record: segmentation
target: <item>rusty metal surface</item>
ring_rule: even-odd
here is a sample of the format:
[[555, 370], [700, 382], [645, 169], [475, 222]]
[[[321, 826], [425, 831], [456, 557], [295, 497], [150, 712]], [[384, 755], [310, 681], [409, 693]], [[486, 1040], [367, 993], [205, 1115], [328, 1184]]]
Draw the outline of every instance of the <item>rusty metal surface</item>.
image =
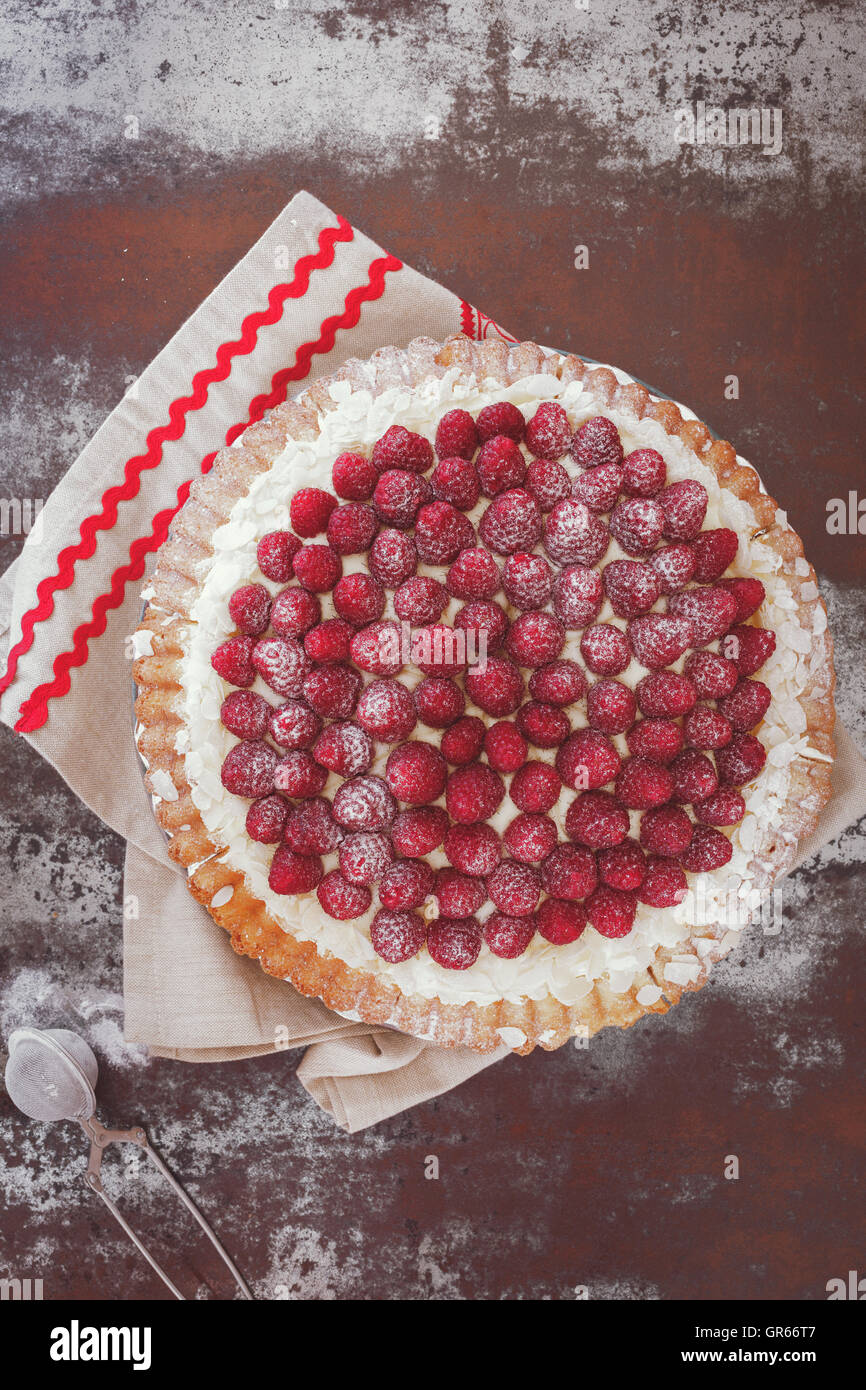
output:
[[[299, 187], [306, 187], [410, 264], [442, 280], [512, 330], [617, 363], [686, 402], [753, 461], [800, 531], [828, 598], [839, 657], [841, 714], [866, 744], [862, 671], [863, 537], [827, 532], [826, 501], [864, 486], [857, 423], [862, 406], [863, 227], [856, 87], [866, 47], [854, 6], [682, 6], [624, 0], [570, 4], [267, 3], [259, 7], [194, 5], [31, 6], [17, 0], [3, 20], [5, 130], [2, 355], [5, 379], [0, 476], [2, 496], [42, 498], [140, 370]], [[101, 1115], [119, 1126], [142, 1119], [263, 1298], [570, 1298], [581, 1285], [595, 1298], [824, 1298], [827, 1280], [863, 1265], [863, 836], [854, 828], [785, 883], [781, 933], [750, 932], [706, 988], [671, 1014], [554, 1054], [504, 1061], [450, 1094], [355, 1137], [344, 1136], [307, 1099], [291, 1075], [297, 1054], [201, 1068], [148, 1059], [122, 1040], [120, 909], [122, 847], [24, 744], [2, 730], [4, 920], [0, 929], [0, 1034], [25, 1021], [80, 1027], [101, 1054]], [[75, 1127], [26, 1126], [0, 1093], [0, 1273], [43, 1279], [46, 1298], [162, 1297], [161, 1286], [83, 1187], [84, 1138]], [[125, 1202], [192, 1295], [228, 1291], [211, 1253], [133, 1164]], [[783, 110], [782, 151], [676, 144], [675, 112], [699, 102]], [[724, 1178], [726, 1155], [739, 1157], [739, 1179]], [[725, 377], [738, 375], [739, 399], [725, 399]], [[0, 537], [1, 565], [22, 543]], [[439, 1180], [424, 1178], [427, 1156], [439, 1158]], [[589, 268], [575, 269], [575, 247], [588, 248]]]

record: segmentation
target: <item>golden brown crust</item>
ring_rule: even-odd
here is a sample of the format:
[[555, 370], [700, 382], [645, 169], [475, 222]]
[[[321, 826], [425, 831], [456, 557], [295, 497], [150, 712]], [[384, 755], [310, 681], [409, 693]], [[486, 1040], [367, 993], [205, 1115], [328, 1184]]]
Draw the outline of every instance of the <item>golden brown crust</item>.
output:
[[[152, 583], [153, 597], [138, 632], [149, 634], [151, 653], [136, 660], [138, 745], [148, 766], [146, 782], [156, 799], [156, 817], [170, 839], [169, 855], [190, 870], [189, 890], [230, 934], [234, 950], [257, 959], [268, 972], [339, 1011], [452, 1046], [465, 1045], [486, 1053], [502, 1045], [501, 1029], [520, 1031], [506, 1037], [516, 1052], [527, 1053], [537, 1045], [552, 1051], [576, 1035], [590, 1036], [604, 1026], [629, 1026], [648, 1013], [663, 1013], [686, 992], [700, 988], [726, 947], [718, 940], [702, 957], [690, 941], [673, 950], [659, 949], [651, 967], [622, 994], [600, 980], [579, 1004], [568, 1007], [553, 998], [455, 1006], [406, 995], [381, 976], [351, 967], [282, 929], [247, 886], [244, 875], [221, 862], [221, 847], [213, 843], [196, 808], [175, 741], [180, 723], [181, 667], [190, 608], [198, 591], [202, 563], [212, 554], [211, 537], [252, 482], [282, 452], [288, 438], [311, 439], [318, 433], [320, 415], [337, 407], [329, 388], [338, 381], [379, 394], [393, 385], [414, 386], [453, 367], [504, 386], [539, 372], [582, 383], [600, 405], [659, 422], [670, 436], [679, 438], [731, 493], [751, 506], [753, 530], [778, 555], [802, 625], [812, 630], [815, 611], [826, 608], [821, 597], [803, 597], [805, 587], [816, 584], [814, 569], [803, 565], [803, 546], [752, 468], [740, 461], [730, 443], [713, 439], [705, 424], [685, 417], [675, 403], [656, 399], [640, 383], [621, 383], [608, 367], [589, 367], [578, 357], [549, 354], [534, 343], [476, 342], [458, 334], [442, 344], [420, 337], [405, 350], [384, 347], [365, 362], [353, 358], [244, 433], [241, 446], [220, 451], [209, 474], [193, 482], [190, 496], [161, 551]], [[754, 885], [765, 892], [792, 865], [798, 841], [813, 829], [830, 796], [830, 763], [803, 758], [793, 765], [780, 831], [752, 865]], [[799, 698], [805, 715], [810, 748], [832, 759], [835, 679], [830, 634], [826, 627], [813, 636], [810, 682]], [[689, 960], [694, 978], [681, 985], [666, 977], [666, 967]], [[640, 1004], [636, 996], [648, 985], [663, 991], [656, 1003]], [[176, 798], [166, 799], [164, 779], [156, 773], [170, 777]]]

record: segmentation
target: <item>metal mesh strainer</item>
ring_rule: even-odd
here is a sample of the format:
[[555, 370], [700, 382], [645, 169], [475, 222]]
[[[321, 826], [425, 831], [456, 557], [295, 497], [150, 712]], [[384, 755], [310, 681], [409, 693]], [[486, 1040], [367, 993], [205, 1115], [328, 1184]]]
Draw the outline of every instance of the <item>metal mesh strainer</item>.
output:
[[111, 1142], [129, 1142], [140, 1148], [164, 1176], [180, 1199], [202, 1228], [228, 1267], [246, 1299], [252, 1299], [252, 1295], [241, 1275], [201, 1213], [152, 1147], [141, 1127], [126, 1131], [106, 1129], [95, 1117], [98, 1064], [94, 1052], [82, 1038], [66, 1029], [41, 1030], [25, 1028], [13, 1031], [9, 1039], [9, 1054], [5, 1074], [6, 1089], [15, 1106], [30, 1118], [44, 1121], [77, 1120], [92, 1141], [85, 1179], [89, 1187], [101, 1198], [151, 1266], [177, 1298], [183, 1300], [184, 1296], [147, 1250], [103, 1188], [100, 1170], [104, 1150]]

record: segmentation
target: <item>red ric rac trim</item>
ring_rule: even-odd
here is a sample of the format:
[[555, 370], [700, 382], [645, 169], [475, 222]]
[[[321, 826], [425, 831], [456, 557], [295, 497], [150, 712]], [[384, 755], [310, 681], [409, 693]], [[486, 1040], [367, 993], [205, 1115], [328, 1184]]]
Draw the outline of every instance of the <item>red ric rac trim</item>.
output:
[[[59, 654], [53, 663], [54, 679], [37, 687], [21, 707], [15, 729], [27, 733], [42, 726], [48, 717], [47, 701], [67, 694], [71, 684], [70, 669], [87, 661], [89, 641], [105, 632], [108, 611], [121, 605], [127, 583], [142, 578], [148, 554], [156, 550], [166, 538], [171, 521], [188, 498], [192, 479], [179, 487], [176, 505], [155, 515], [150, 535], [138, 538], [130, 545], [130, 561], [113, 572], [111, 589], [95, 598], [90, 619], [75, 629], [72, 649]], [[285, 400], [289, 383], [306, 378], [314, 355], [333, 350], [337, 330], [354, 327], [360, 317], [362, 303], [380, 298], [385, 289], [385, 274], [403, 267], [398, 258], [388, 255], [375, 259], [369, 267], [368, 282], [347, 292], [342, 313], [323, 320], [318, 338], [300, 345], [293, 366], [274, 375], [270, 393], [253, 398], [246, 421], [232, 426], [225, 436], [228, 445], [251, 423], [262, 418], [265, 411]], [[255, 345], [258, 326], [278, 321], [284, 301], [289, 297], [300, 298], [308, 286], [310, 269], [329, 265], [333, 259], [333, 241], [352, 239], [352, 227], [340, 217], [340, 227], [321, 233], [319, 257], [306, 257], [299, 261], [292, 285], [275, 287], [268, 299], [281, 294], [275, 313], [273, 303], [267, 315], [251, 315], [244, 323], [243, 347], [231, 344], [237, 351], [250, 352]], [[202, 460], [201, 473], [208, 472], [216, 456], [215, 451]], [[298, 271], [307, 262], [301, 289]], [[230, 370], [229, 364], [221, 377], [211, 375], [209, 380], [224, 379]], [[166, 434], [163, 438], [177, 438], [183, 431], [183, 420], [176, 435]], [[123, 496], [134, 496], [138, 488], [137, 474], [134, 489]], [[321, 246], [324, 237], [330, 238], [326, 253]], [[54, 602], [50, 604], [43, 616], [50, 614]], [[103, 515], [105, 511], [107, 493], [103, 496]], [[116, 506], [113, 519], [102, 525], [114, 525]], [[6, 685], [12, 676], [7, 672]]]

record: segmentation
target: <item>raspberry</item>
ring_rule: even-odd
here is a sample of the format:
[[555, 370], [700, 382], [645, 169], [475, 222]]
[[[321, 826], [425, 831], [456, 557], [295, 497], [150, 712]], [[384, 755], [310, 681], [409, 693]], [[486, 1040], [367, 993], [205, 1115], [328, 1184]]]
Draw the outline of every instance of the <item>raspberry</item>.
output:
[[756, 612], [763, 602], [766, 596], [765, 588], [762, 582], [757, 579], [744, 577], [728, 578], [721, 581], [721, 586], [729, 591], [737, 601], [737, 623], [743, 623]]
[[623, 550], [631, 556], [640, 555], [652, 550], [661, 538], [664, 519], [664, 515], [659, 502], [651, 498], [636, 497], [623, 501], [614, 508], [610, 518], [610, 531]]
[[392, 844], [399, 854], [409, 857], [419, 857], [430, 853], [440, 845], [448, 832], [449, 821], [446, 811], [442, 808], [433, 806], [402, 811], [398, 815], [391, 829]]
[[691, 652], [685, 664], [684, 674], [692, 680], [699, 696], [705, 699], [718, 699], [730, 693], [736, 685], [738, 678], [738, 672], [734, 663], [717, 654], [704, 651]]
[[721, 587], [708, 587], [687, 590], [673, 594], [668, 600], [668, 611], [678, 617], [689, 619], [693, 625], [693, 643], [697, 648], [715, 640], [728, 630], [736, 615], [736, 601], [730, 593]]
[[425, 479], [409, 473], [397, 471], [390, 471], [381, 475], [374, 491], [373, 505], [380, 521], [389, 526], [407, 530], [413, 525], [418, 509], [422, 504], [431, 500], [432, 489]]
[[289, 700], [273, 711], [269, 717], [268, 727], [272, 739], [281, 747], [291, 750], [303, 748], [311, 744], [322, 728], [322, 720], [300, 700]]
[[484, 407], [478, 415], [476, 423], [479, 439], [484, 442], [497, 435], [507, 436], [518, 443], [523, 439], [526, 426], [523, 414], [517, 407], [509, 402], [499, 402]]
[[438, 423], [435, 436], [435, 452], [439, 459], [459, 457], [470, 461], [479, 445], [479, 434], [474, 419], [465, 409], [452, 409], [443, 416]]
[[521, 813], [507, 827], [503, 837], [506, 847], [513, 858], [524, 863], [537, 864], [546, 859], [556, 846], [558, 837], [557, 827], [554, 822], [545, 815]]
[[467, 716], [459, 719], [442, 735], [441, 750], [448, 764], [461, 766], [475, 761], [480, 756], [483, 746], [486, 732], [484, 723], [476, 717]]
[[487, 892], [497, 908], [511, 916], [527, 916], [535, 911], [542, 889], [541, 871], [531, 865], [513, 860], [505, 860], [497, 866], [487, 880]]
[[646, 563], [634, 560], [621, 560], [608, 563], [602, 573], [604, 591], [617, 615], [629, 619], [637, 617], [649, 611], [657, 600], [661, 591], [661, 587], [655, 571]]
[[333, 594], [334, 606], [340, 618], [356, 626], [362, 626], [381, 619], [385, 609], [386, 597], [384, 589], [380, 582], [367, 573], [359, 572], [343, 576], [335, 586]]
[[565, 629], [558, 618], [543, 612], [531, 611], [523, 614], [513, 623], [508, 634], [506, 646], [515, 662], [525, 667], [534, 668], [547, 664], [559, 656], [565, 641]]
[[571, 728], [569, 717], [559, 708], [542, 702], [530, 701], [522, 706], [517, 715], [517, 724], [520, 731], [532, 745], [542, 749], [558, 748], [568, 736]]
[[284, 841], [297, 853], [324, 855], [336, 850], [343, 838], [343, 831], [334, 818], [330, 801], [317, 797], [303, 801], [291, 811], [285, 824]]
[[736, 787], [744, 785], [754, 779], [762, 769], [766, 760], [766, 751], [758, 739], [749, 733], [739, 733], [734, 736], [728, 746], [717, 753], [716, 757], [720, 780], [723, 785]]
[[695, 873], [708, 872], [724, 866], [732, 858], [733, 848], [729, 840], [719, 830], [707, 825], [697, 825], [695, 829], [690, 845], [679, 857], [680, 865], [689, 872]]
[[304, 488], [295, 495], [290, 504], [290, 516], [292, 525], [297, 535], [306, 539], [312, 538], [326, 530], [330, 516], [338, 505], [337, 499], [331, 494], [318, 488]]
[[565, 468], [559, 462], [549, 459], [533, 459], [528, 465], [523, 484], [527, 491], [533, 496], [541, 511], [548, 512], [558, 503], [570, 495], [572, 488], [571, 480]]
[[447, 775], [447, 764], [439, 749], [429, 744], [414, 742], [406, 742], [394, 749], [388, 758], [385, 775], [390, 789], [398, 800], [413, 806], [428, 804], [437, 800], [444, 792]]
[[394, 425], [375, 443], [372, 452], [372, 461], [379, 474], [391, 470], [400, 470], [423, 475], [432, 467], [434, 459], [432, 446], [423, 436], [409, 431], [402, 426]]
[[721, 528], [702, 532], [691, 542], [695, 560], [694, 581], [700, 584], [710, 584], [718, 580], [734, 559], [738, 549], [738, 539], [735, 532], [727, 528]]
[[558, 459], [570, 449], [572, 434], [565, 409], [557, 403], [547, 401], [540, 404], [526, 426], [525, 443], [533, 455], [554, 460]]
[[525, 763], [514, 775], [509, 787], [509, 796], [520, 811], [546, 813], [551, 810], [558, 800], [561, 792], [561, 783], [559, 775], [555, 768], [546, 763], [530, 761]]
[[256, 672], [251, 660], [255, 644], [250, 636], [232, 637], [219, 645], [211, 655], [211, 666], [220, 676], [230, 684], [243, 688], [251, 687], [255, 679]]
[[601, 575], [596, 571], [579, 564], [564, 569], [555, 577], [553, 589], [553, 605], [556, 613], [568, 629], [579, 629], [594, 621], [601, 608], [603, 596]]
[[363, 885], [352, 883], [338, 870], [331, 870], [323, 879], [317, 889], [317, 896], [320, 904], [327, 915], [337, 920], [350, 920], [364, 915], [371, 906], [372, 896], [369, 888]]
[[590, 468], [610, 463], [621, 465], [624, 457], [622, 445], [618, 432], [612, 421], [602, 416], [595, 416], [587, 420], [577, 431], [572, 441], [571, 452], [576, 463], [583, 468]]
[[314, 759], [329, 770], [345, 778], [351, 777], [368, 771], [373, 761], [373, 747], [368, 734], [356, 722], [346, 722], [330, 723], [319, 736], [312, 749]]
[[392, 621], [378, 621], [370, 624], [356, 633], [350, 642], [350, 651], [351, 659], [360, 669], [376, 676], [389, 676], [397, 674], [402, 668], [403, 662], [399, 627]]
[[693, 807], [696, 819], [703, 824], [715, 826], [734, 826], [745, 816], [745, 801], [740, 793], [724, 787]]
[[257, 636], [268, 627], [271, 604], [270, 592], [261, 584], [250, 584], [235, 591], [229, 600], [229, 613], [236, 627], [246, 635]]
[[220, 718], [223, 725], [232, 733], [243, 739], [262, 739], [266, 731], [272, 707], [263, 697], [249, 690], [238, 689], [230, 693], [221, 705]]
[[512, 605], [523, 610], [536, 610], [544, 607], [551, 598], [553, 586], [553, 576], [549, 565], [541, 556], [519, 552], [509, 556], [505, 562], [502, 577], [505, 594]]
[[576, 478], [571, 488], [572, 497], [583, 503], [592, 511], [602, 513], [610, 511], [617, 501], [623, 482], [623, 470], [616, 464], [603, 464], [596, 468], [588, 469]]
[[368, 556], [368, 566], [370, 573], [386, 587], [393, 589], [416, 573], [418, 559], [416, 548], [413, 540], [398, 530], [391, 528], [380, 530], [374, 541]]
[[493, 601], [476, 600], [465, 605], [457, 614], [454, 621], [455, 628], [466, 632], [467, 654], [472, 653], [470, 660], [474, 661], [475, 657], [481, 653], [483, 640], [487, 655], [492, 655], [501, 648], [508, 629], [508, 619], [502, 607]]
[[670, 719], [644, 718], [637, 721], [625, 734], [629, 750], [633, 755], [652, 759], [657, 762], [667, 763], [681, 751], [684, 745], [683, 729]]
[[453, 869], [444, 868], [437, 871], [434, 890], [441, 915], [449, 917], [467, 917], [477, 912], [487, 899], [487, 890], [482, 880], [467, 876]]
[[527, 754], [527, 742], [514, 723], [507, 721], [500, 721], [488, 727], [484, 737], [484, 748], [489, 764], [500, 773], [514, 773], [525, 763]]
[[684, 653], [691, 643], [693, 630], [691, 622], [683, 618], [672, 617], [657, 613], [651, 613], [628, 622], [628, 639], [634, 654], [639, 663], [649, 669], [659, 669], [672, 664]]
[[303, 587], [315, 593], [331, 592], [342, 573], [342, 562], [340, 558], [329, 545], [304, 546], [296, 555], [294, 561], [294, 573]]
[[587, 921], [585, 909], [579, 903], [549, 898], [542, 903], [538, 911], [536, 919], [537, 928], [541, 936], [553, 944], [558, 945], [568, 944], [578, 939], [586, 927]]
[[692, 540], [700, 531], [707, 511], [708, 495], [703, 485], [691, 478], [667, 486], [657, 497], [664, 514], [663, 534], [667, 540]]
[[393, 680], [375, 680], [368, 685], [361, 695], [356, 711], [356, 717], [360, 725], [373, 737], [383, 742], [390, 743], [405, 740], [415, 727], [417, 720], [412, 695], [400, 682]]
[[732, 738], [732, 728], [727, 718], [716, 710], [706, 705], [699, 704], [685, 717], [684, 728], [687, 744], [700, 750], [714, 750], [725, 746]]
[[[610, 535], [607, 527], [585, 504], [572, 497], [557, 504], [544, 523], [544, 546], [553, 561], [561, 566], [576, 564], [593, 567], [602, 557], [609, 547]], [[532, 543], [524, 548], [531, 549], [537, 540], [536, 535]]]
[[642, 882], [646, 872], [646, 860], [642, 850], [633, 840], [627, 839], [616, 846], [600, 851], [597, 857], [598, 870], [601, 881], [606, 886], [628, 892], [636, 890]]
[[502, 555], [531, 551], [540, 538], [544, 527], [542, 515], [532, 495], [521, 488], [513, 488], [499, 494], [482, 515], [479, 527], [479, 535], [490, 550]]
[[353, 627], [342, 618], [332, 618], [324, 621], [309, 631], [304, 638], [304, 649], [311, 659], [318, 662], [345, 661], [350, 658], [350, 645], [354, 632]]
[[497, 719], [514, 713], [520, 706], [524, 693], [524, 682], [519, 670], [508, 660], [494, 656], [487, 659], [486, 668], [475, 667], [468, 670], [464, 682], [468, 696], [478, 708]]
[[348, 501], [368, 501], [372, 496], [378, 475], [377, 470], [371, 461], [358, 453], [344, 452], [339, 455], [334, 463], [332, 471], [332, 480], [335, 493], [342, 499]]
[[626, 892], [605, 886], [600, 886], [587, 901], [586, 910], [589, 923], [601, 936], [611, 939], [620, 938], [631, 933], [637, 906], [636, 894]]
[[433, 891], [434, 881], [434, 873], [430, 866], [422, 860], [399, 859], [385, 870], [379, 883], [378, 894], [383, 907], [390, 909], [410, 909], [420, 906]]
[[293, 572], [293, 559], [301, 547], [301, 541], [289, 531], [276, 531], [265, 534], [259, 541], [257, 547], [257, 562], [262, 575], [276, 582], [284, 583], [291, 579]]
[[591, 727], [608, 735], [623, 733], [634, 721], [636, 710], [636, 698], [633, 691], [618, 681], [611, 679], [604, 679], [591, 686], [587, 695], [587, 720]]
[[271, 891], [278, 894], [295, 895], [309, 892], [318, 885], [324, 874], [322, 862], [318, 857], [299, 854], [284, 844], [278, 847], [272, 859], [268, 881]]
[[693, 749], [687, 749], [674, 759], [670, 765], [670, 771], [673, 777], [673, 789], [672, 796], [675, 801], [683, 803], [695, 803], [714, 793], [718, 786], [718, 778], [713, 762], [703, 754]]
[[414, 625], [437, 623], [448, 601], [448, 593], [443, 584], [432, 578], [425, 576], [416, 576], [402, 583], [394, 594], [394, 609], [399, 618]]
[[482, 936], [491, 952], [498, 957], [506, 959], [515, 959], [524, 953], [535, 933], [535, 921], [531, 918], [510, 916], [500, 913], [493, 913], [482, 925]]
[[725, 654], [730, 656], [740, 676], [751, 676], [768, 660], [775, 650], [776, 644], [776, 634], [770, 630], [746, 625], [732, 628], [724, 644]]
[[692, 579], [695, 569], [695, 556], [690, 544], [678, 543], [656, 550], [649, 558], [649, 563], [656, 575], [660, 593], [671, 594], [683, 588]]
[[664, 486], [666, 479], [666, 466], [662, 455], [652, 448], [639, 448], [629, 453], [623, 461], [624, 489], [630, 496], [652, 497]]
[[282, 590], [274, 600], [270, 612], [271, 625], [278, 636], [286, 638], [301, 637], [321, 620], [321, 603], [315, 595], [300, 587], [290, 587]]
[[518, 445], [506, 436], [496, 436], [483, 443], [475, 463], [482, 493], [491, 499], [506, 490], [519, 487], [522, 483], [526, 472], [526, 461]]
[[505, 788], [499, 775], [489, 766], [481, 763], [459, 768], [449, 774], [446, 787], [446, 806], [453, 821], [462, 824], [468, 824], [480, 821], [488, 821], [498, 808], [505, 794]]
[[594, 790], [614, 780], [621, 765], [621, 758], [613, 743], [604, 734], [592, 729], [581, 729], [570, 736], [558, 751], [556, 758], [556, 768], [564, 784], [576, 790]]
[[285, 697], [298, 697], [302, 694], [304, 678], [312, 666], [302, 645], [295, 638], [265, 638], [257, 642], [252, 652], [252, 664], [266, 684], [277, 693]]
[[333, 799], [333, 817], [340, 825], [349, 831], [382, 831], [391, 825], [397, 815], [397, 804], [387, 784], [382, 778], [372, 775], [363, 775], [341, 784]]
[[357, 884], [368, 884], [378, 881], [393, 861], [394, 854], [390, 838], [386, 834], [371, 832], [358, 832], [349, 835], [341, 843], [338, 851], [340, 870], [349, 882]]
[[500, 588], [501, 578], [499, 567], [491, 554], [481, 547], [461, 551], [449, 569], [446, 581], [446, 587], [452, 596], [462, 599], [490, 599]]
[[274, 844], [281, 842], [290, 807], [285, 799], [277, 794], [272, 794], [253, 801], [248, 810], [245, 823], [247, 836], [258, 843]]
[[415, 956], [424, 944], [427, 934], [427, 928], [423, 919], [416, 912], [381, 909], [377, 912], [370, 926], [371, 945], [381, 958], [394, 965]]
[[638, 891], [638, 899], [646, 905], [657, 908], [664, 908], [678, 905], [686, 896], [688, 890], [686, 876], [679, 864], [660, 858], [649, 858], [645, 877]]
[[670, 671], [651, 672], [639, 681], [636, 688], [637, 703], [642, 714], [651, 718], [675, 718], [688, 712], [697, 701], [697, 692], [693, 683], [689, 678]]
[[493, 871], [500, 859], [501, 849], [499, 839], [494, 829], [488, 824], [475, 823], [467, 825], [451, 825], [444, 838], [444, 851], [451, 864], [463, 873], [484, 878]]
[[481, 492], [481, 485], [475, 465], [464, 458], [444, 458], [431, 475], [431, 482], [434, 496], [448, 503], [462, 511], [471, 511], [477, 503]]
[[465, 710], [465, 698], [462, 691], [455, 681], [448, 677], [431, 676], [424, 679], [414, 689], [413, 696], [417, 715], [421, 722], [434, 729], [446, 729], [461, 717]]
[[353, 714], [361, 687], [361, 677], [355, 669], [342, 663], [331, 663], [313, 669], [305, 678], [303, 684], [303, 694], [308, 704], [315, 713], [327, 719], [347, 719]]
[[270, 744], [266, 744], [258, 738], [244, 738], [242, 744], [235, 744], [225, 757], [220, 774], [220, 779], [226, 790], [234, 792], [235, 796], [269, 796], [274, 789], [274, 770], [277, 765], [277, 756]]
[[562, 659], [550, 663], [535, 670], [529, 678], [529, 692], [535, 699], [558, 706], [566, 706], [577, 701], [586, 693], [587, 683], [583, 672], [576, 662], [568, 659]]
[[598, 880], [596, 858], [589, 850], [562, 844], [555, 849], [544, 863], [542, 870], [542, 880], [544, 891], [554, 898], [576, 901], [585, 898], [595, 889]]
[[274, 775], [274, 784], [277, 789], [293, 799], [301, 799], [317, 796], [323, 789], [327, 780], [327, 770], [318, 764], [307, 750], [298, 749], [291, 751], [278, 762]]
[[459, 674], [466, 666], [472, 654], [468, 650], [469, 644], [463, 635], [445, 624], [433, 624], [414, 633], [411, 644], [411, 660], [424, 674], [451, 675]]
[[332, 550], [341, 556], [364, 553], [368, 551], [378, 530], [379, 525], [377, 515], [368, 504], [357, 502], [347, 502], [337, 507], [332, 513], [327, 526], [327, 539]]
[[482, 940], [480, 927], [474, 917], [460, 918], [443, 917], [434, 922], [428, 929], [427, 938], [428, 952], [435, 962], [446, 969], [461, 970], [469, 968], [474, 964], [480, 951]]
[[445, 565], [454, 560], [461, 550], [473, 547], [475, 540], [475, 533], [471, 524], [465, 516], [448, 502], [435, 500], [421, 507], [416, 518], [415, 533], [415, 544], [420, 560], [431, 565]]
[[640, 843], [652, 854], [665, 857], [677, 857], [687, 848], [691, 841], [693, 833], [693, 825], [687, 814], [681, 808], [673, 806], [662, 806], [657, 809], [648, 810], [641, 818], [640, 829]]
[[603, 676], [614, 676], [625, 670], [630, 663], [631, 655], [626, 635], [620, 628], [610, 624], [598, 624], [587, 627], [583, 632], [580, 643], [580, 650], [586, 664], [590, 671]]
[[616, 779], [615, 790], [616, 797], [630, 810], [648, 810], [662, 805], [669, 800], [673, 790], [673, 777], [665, 766], [640, 757], [631, 757], [624, 762]]
[[621, 842], [629, 834], [629, 813], [614, 795], [603, 791], [588, 791], [580, 794], [572, 803], [566, 815], [565, 828], [568, 837], [589, 848], [608, 848]]

